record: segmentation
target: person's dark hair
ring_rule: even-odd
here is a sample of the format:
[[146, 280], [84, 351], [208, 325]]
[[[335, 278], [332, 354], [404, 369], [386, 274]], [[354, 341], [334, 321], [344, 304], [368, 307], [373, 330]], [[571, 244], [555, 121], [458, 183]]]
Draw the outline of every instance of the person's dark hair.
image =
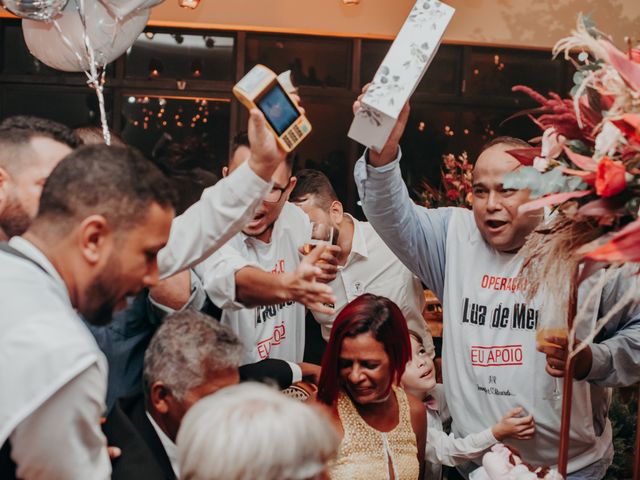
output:
[[74, 149], [83, 144], [70, 128], [60, 123], [55, 121], [34, 116], [24, 115], [18, 115], [7, 118], [0, 123], [0, 132], [11, 130], [20, 130], [29, 132], [31, 138], [34, 136], [42, 136], [47, 137], [64, 144]]
[[165, 145], [157, 149], [152, 160], [170, 180], [177, 194], [176, 209], [176, 215], [180, 215], [189, 207], [199, 200], [205, 188], [212, 186], [218, 181], [218, 177], [210, 170], [214, 168], [215, 162], [214, 149], [212, 143], [207, 136], [194, 136], [188, 137], [179, 143], [173, 142], [171, 137], [167, 135]]
[[321, 402], [331, 406], [337, 399], [341, 385], [339, 373], [339, 360], [343, 342], [345, 338], [352, 338], [362, 334], [371, 333], [374, 339], [381, 343], [389, 358], [392, 383], [399, 384], [407, 363], [411, 358], [411, 345], [405, 317], [397, 305], [387, 298], [371, 294], [363, 294], [345, 306], [337, 317], [332, 328], [330, 338], [323, 357], [321, 373], [319, 381], [318, 398]]
[[7, 129], [5, 130], [0, 130], [0, 167], [8, 172], [12, 175], [17, 175], [29, 164], [33, 161], [34, 156], [31, 151], [30, 141], [32, 137], [32, 133], [25, 130], [17, 129]]
[[[78, 138], [83, 145], [105, 144], [102, 128], [97, 126], [76, 127], [73, 132]], [[120, 135], [113, 130], [109, 129], [111, 144], [113, 146], [117, 146], [124, 147], [126, 144]]]
[[242, 146], [250, 148], [250, 144], [248, 135], [247, 131], [240, 131], [234, 136], [232, 140], [231, 151], [231, 156], [233, 156], [238, 149]]
[[154, 202], [165, 208], [173, 208], [175, 194], [168, 180], [162, 172], [139, 152], [133, 148], [108, 146], [103, 144], [79, 147], [56, 166], [44, 185], [37, 217], [34, 221], [33, 227], [66, 233], [80, 221], [90, 215], [97, 214], [104, 216], [115, 230], [121, 230], [143, 222], [150, 206]]
[[424, 347], [424, 341], [420, 335], [415, 331], [411, 329], [408, 330], [408, 331], [410, 338], [414, 338], [418, 343]]
[[515, 148], [531, 148], [531, 145], [527, 142], [521, 139], [515, 137], [507, 136], [500, 136], [495, 138], [484, 144], [480, 151], [479, 155], [488, 149], [496, 145], [505, 145]]
[[297, 181], [296, 185], [290, 196], [290, 201], [295, 202], [299, 199], [307, 195], [313, 195], [315, 204], [325, 211], [328, 211], [333, 201], [337, 201], [338, 199], [334, 189], [330, 181], [326, 175], [318, 170], [308, 169], [304, 169], [299, 171], [295, 174]]

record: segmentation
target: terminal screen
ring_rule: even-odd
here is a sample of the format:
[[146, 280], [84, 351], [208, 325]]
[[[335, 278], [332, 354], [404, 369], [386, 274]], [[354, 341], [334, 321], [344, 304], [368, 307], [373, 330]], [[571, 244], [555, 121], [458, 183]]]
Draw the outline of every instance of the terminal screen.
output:
[[261, 110], [272, 127], [279, 137], [283, 133], [299, 118], [300, 114], [282, 88], [279, 83], [275, 82], [269, 90], [260, 97], [256, 102], [257, 106]]

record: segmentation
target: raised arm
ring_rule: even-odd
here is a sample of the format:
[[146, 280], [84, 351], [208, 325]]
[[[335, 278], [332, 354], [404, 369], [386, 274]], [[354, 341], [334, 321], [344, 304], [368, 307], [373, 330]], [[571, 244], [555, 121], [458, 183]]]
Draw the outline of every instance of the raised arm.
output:
[[205, 291], [212, 302], [222, 309], [232, 309], [249, 308], [260, 305], [270, 305], [292, 300], [323, 313], [333, 313], [332, 309], [323, 305], [335, 302], [331, 288], [327, 285], [315, 280], [323, 271], [314, 264], [323, 253], [323, 248], [317, 248], [303, 259], [295, 271], [278, 274], [264, 271], [259, 265], [249, 261], [243, 257], [231, 245], [227, 245], [194, 269], [200, 277]]
[[251, 158], [231, 174], [203, 192], [202, 198], [174, 220], [167, 245], [158, 253], [158, 265], [161, 278], [166, 278], [197, 263], [202, 259], [207, 257], [241, 230], [253, 215], [260, 203], [271, 188], [271, 176], [280, 163], [284, 161], [286, 154], [278, 146], [273, 136], [266, 126], [264, 115], [254, 108], [251, 112], [249, 123], [249, 134], [251, 145]]
[[[382, 239], [403, 263], [429, 288], [441, 298], [444, 282], [446, 236], [451, 209], [426, 209], [414, 204], [401, 177], [399, 162], [401, 155], [399, 144], [409, 113], [408, 104], [402, 111], [397, 123], [381, 153], [369, 151], [356, 163], [354, 175], [365, 215]], [[354, 105], [354, 111], [360, 107], [357, 101]]]

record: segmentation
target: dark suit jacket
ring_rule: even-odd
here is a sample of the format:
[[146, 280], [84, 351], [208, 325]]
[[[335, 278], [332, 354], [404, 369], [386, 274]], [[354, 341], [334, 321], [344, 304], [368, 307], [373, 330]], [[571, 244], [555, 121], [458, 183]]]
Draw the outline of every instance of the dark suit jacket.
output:
[[133, 396], [118, 400], [109, 414], [103, 428], [109, 446], [118, 446], [122, 452], [121, 456], [112, 462], [113, 469], [112, 480], [176, 480], [170, 461], [156, 432], [146, 415], [143, 394]]

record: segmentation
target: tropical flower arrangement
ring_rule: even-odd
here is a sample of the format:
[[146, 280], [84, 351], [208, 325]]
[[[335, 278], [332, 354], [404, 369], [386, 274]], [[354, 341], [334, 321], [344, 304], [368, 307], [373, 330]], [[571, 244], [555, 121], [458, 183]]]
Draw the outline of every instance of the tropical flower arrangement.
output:
[[452, 206], [471, 208], [472, 178], [473, 165], [469, 162], [466, 151], [457, 157], [451, 153], [443, 155], [443, 165], [441, 171], [441, 185], [439, 189], [435, 188], [426, 181], [421, 182], [421, 190], [419, 202], [426, 207], [431, 207], [429, 208]]
[[505, 177], [505, 188], [529, 188], [534, 199], [520, 208], [533, 213], [543, 207], [553, 207], [553, 212], [543, 226], [531, 235], [520, 253], [524, 258], [522, 274], [528, 278], [528, 295], [533, 296], [545, 281], [565, 282], [578, 271], [578, 264], [584, 264], [583, 277], [603, 265], [640, 261], [640, 49], [628, 42], [628, 52], [622, 52], [614, 46], [609, 37], [597, 29], [588, 16], [579, 15], [577, 27], [570, 36], [557, 42], [553, 51], [554, 56], [562, 54], [577, 67], [570, 99], [564, 99], [553, 93], [546, 97], [525, 86], [515, 86], [514, 90], [526, 93], [541, 106], [518, 114], [527, 114], [543, 131], [535, 147], [508, 151], [525, 166]]

